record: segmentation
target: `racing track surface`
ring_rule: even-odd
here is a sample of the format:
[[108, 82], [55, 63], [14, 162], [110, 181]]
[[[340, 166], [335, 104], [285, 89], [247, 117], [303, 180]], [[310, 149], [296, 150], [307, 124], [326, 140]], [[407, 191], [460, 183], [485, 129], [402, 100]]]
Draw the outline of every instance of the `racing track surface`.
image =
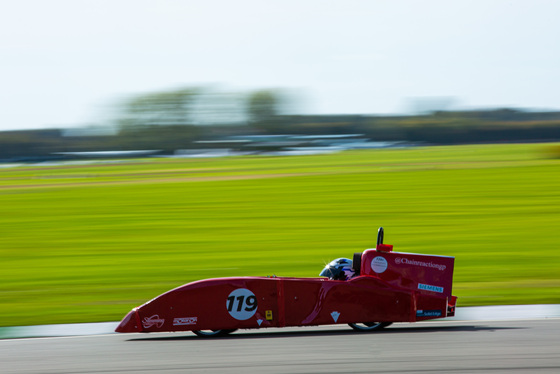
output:
[[190, 333], [118, 334], [76, 337], [0, 340], [0, 372], [9, 373], [186, 373], [354, 373], [560, 373], [560, 319], [538, 319], [531, 320], [495, 321], [427, 322], [412, 324], [395, 324], [383, 331], [370, 333], [356, 333], [343, 325], [306, 328], [243, 330], [223, 338], [199, 338]]

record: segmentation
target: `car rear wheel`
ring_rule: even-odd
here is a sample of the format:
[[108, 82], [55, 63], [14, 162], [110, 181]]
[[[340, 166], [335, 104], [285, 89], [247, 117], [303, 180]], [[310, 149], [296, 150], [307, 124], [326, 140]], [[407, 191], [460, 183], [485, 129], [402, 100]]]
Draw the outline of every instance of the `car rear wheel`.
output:
[[196, 335], [202, 337], [210, 337], [225, 336], [237, 330], [235, 329], [230, 329], [228, 330], [224, 329], [222, 330], [193, 330], [192, 332]]
[[362, 332], [366, 332], [371, 331], [380, 330], [392, 324], [392, 322], [368, 322], [366, 323], [349, 323], [348, 325], [353, 329], [356, 331]]

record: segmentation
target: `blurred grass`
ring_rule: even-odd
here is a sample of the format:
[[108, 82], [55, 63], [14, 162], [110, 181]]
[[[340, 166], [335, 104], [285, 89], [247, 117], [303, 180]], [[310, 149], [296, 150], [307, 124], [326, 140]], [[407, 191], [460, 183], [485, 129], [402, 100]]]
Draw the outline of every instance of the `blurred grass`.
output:
[[148, 159], [105, 164], [26, 167], [0, 170], [0, 326], [32, 324], [113, 321], [121, 319], [128, 310], [169, 289], [197, 279], [243, 275], [316, 276], [327, 261], [375, 246], [377, 226], [385, 226], [385, 243], [394, 244], [397, 251], [456, 256], [454, 291], [461, 305], [560, 303], [560, 231], [560, 161], [546, 155], [551, 145], [516, 144], [352, 151], [330, 155], [207, 159]]

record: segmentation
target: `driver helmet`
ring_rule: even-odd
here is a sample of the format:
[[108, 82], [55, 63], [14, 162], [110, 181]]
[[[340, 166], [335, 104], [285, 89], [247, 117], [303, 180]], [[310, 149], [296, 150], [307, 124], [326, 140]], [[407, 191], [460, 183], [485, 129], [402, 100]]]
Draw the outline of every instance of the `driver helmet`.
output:
[[352, 260], [345, 258], [339, 258], [332, 261], [328, 264], [324, 268], [319, 275], [320, 276], [335, 280], [348, 280], [353, 277], [354, 277], [355, 273], [352, 267]]

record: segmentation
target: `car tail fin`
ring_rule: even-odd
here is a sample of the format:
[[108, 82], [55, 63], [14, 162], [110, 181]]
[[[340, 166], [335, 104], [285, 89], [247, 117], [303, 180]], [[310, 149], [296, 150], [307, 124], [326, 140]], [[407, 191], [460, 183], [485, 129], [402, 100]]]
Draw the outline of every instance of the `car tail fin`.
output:
[[381, 244], [375, 249], [369, 249], [363, 252], [361, 259], [361, 263], [360, 274], [375, 276], [394, 286], [401, 287], [414, 290], [418, 292], [433, 295], [445, 296], [451, 299], [454, 263], [454, 257], [393, 252], [391, 245]]

